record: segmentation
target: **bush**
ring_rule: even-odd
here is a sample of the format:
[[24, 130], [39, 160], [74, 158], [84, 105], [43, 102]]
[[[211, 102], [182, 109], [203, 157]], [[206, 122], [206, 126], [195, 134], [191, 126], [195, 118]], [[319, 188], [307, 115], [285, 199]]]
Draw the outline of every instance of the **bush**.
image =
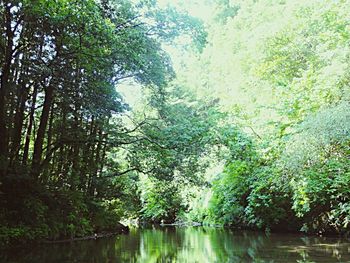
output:
[[214, 223], [229, 225], [239, 225], [246, 224], [244, 214], [244, 209], [247, 204], [246, 198], [249, 194], [249, 184], [251, 168], [247, 162], [243, 161], [235, 161], [226, 167], [223, 173], [213, 183], [213, 194], [209, 208], [209, 216], [208, 220]]
[[275, 168], [267, 166], [267, 167], [256, 168], [254, 172], [254, 182], [250, 185], [251, 191], [247, 198], [248, 204], [245, 210], [245, 215], [248, 221], [249, 226], [261, 229], [283, 229], [287, 230], [296, 225], [295, 217], [292, 212], [291, 192], [289, 187], [284, 184], [283, 180], [282, 173]]
[[350, 161], [346, 158], [332, 158], [325, 163], [314, 166], [302, 172], [301, 177], [292, 180], [291, 184], [293, 188], [293, 208], [297, 215], [305, 222], [302, 230], [310, 232], [333, 232], [344, 233], [349, 231], [350, 213]]
[[186, 208], [182, 204], [182, 200], [178, 189], [175, 183], [171, 182], [156, 180], [152, 180], [148, 179], [143, 186], [141, 198], [143, 203], [143, 207], [141, 211], [141, 216], [144, 220], [158, 223], [163, 222], [171, 223], [175, 222], [177, 215]]

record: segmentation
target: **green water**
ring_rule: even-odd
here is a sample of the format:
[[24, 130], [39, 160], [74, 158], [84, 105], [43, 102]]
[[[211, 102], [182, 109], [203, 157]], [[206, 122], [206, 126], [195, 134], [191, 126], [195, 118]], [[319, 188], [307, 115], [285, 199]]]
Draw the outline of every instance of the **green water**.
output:
[[0, 252], [0, 262], [8, 262], [19, 263], [26, 262], [34, 263], [38, 262], [53, 263], [76, 262], [110, 263], [119, 262], [196, 262], [200, 263], [211, 262], [338, 262], [350, 262], [350, 241], [331, 238], [304, 237], [299, 235], [281, 234], [269, 234], [252, 232], [234, 231], [223, 229], [196, 227], [161, 227], [146, 229], [132, 229], [129, 234], [95, 240], [83, 241], [68, 243], [43, 245], [30, 248], [15, 249]]

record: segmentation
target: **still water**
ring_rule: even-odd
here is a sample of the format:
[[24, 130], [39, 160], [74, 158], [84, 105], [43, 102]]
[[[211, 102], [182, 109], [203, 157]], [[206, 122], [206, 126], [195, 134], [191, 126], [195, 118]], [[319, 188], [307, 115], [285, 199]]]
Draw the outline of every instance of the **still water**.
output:
[[350, 241], [333, 238], [321, 238], [287, 234], [269, 234], [252, 232], [236, 231], [225, 229], [197, 227], [160, 227], [145, 229], [132, 229], [129, 234], [94, 240], [55, 244], [42, 245], [34, 248], [18, 249], [10, 251], [0, 252], [0, 262], [27, 263], [43, 262], [48, 263], [68, 263], [72, 262], [91, 263], [144, 262], [150, 263], [163, 262], [196, 262], [200, 263], [213, 262], [277, 262], [350, 262]]

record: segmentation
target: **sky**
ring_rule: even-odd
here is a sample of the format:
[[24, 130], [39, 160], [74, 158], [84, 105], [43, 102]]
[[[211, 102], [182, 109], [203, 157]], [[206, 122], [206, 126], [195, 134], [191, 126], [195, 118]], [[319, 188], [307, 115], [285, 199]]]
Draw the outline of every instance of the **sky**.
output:
[[[201, 19], [205, 22], [208, 21], [213, 13], [212, 7], [209, 5], [208, 0], [158, 0], [157, 3], [160, 8], [164, 8], [170, 5], [176, 7], [180, 11], [188, 12], [191, 16], [196, 17]], [[141, 101], [142, 95], [142, 89], [140, 85], [131, 80], [127, 80], [117, 85], [116, 90], [122, 94], [125, 100], [131, 107], [135, 107]], [[181, 57], [181, 51], [176, 48], [169, 46], [164, 46], [164, 50], [169, 54], [173, 62], [175, 71], [178, 66], [179, 68], [180, 60], [177, 58]]]
[[179, 9], [179, 10], [188, 12], [191, 16], [197, 17], [203, 20], [203, 21], [207, 21], [208, 17], [209, 19], [213, 13], [212, 11], [212, 7], [210, 5], [207, 0], [157, 0], [158, 4], [162, 8], [168, 6], [166, 5], [170, 5], [174, 6]]

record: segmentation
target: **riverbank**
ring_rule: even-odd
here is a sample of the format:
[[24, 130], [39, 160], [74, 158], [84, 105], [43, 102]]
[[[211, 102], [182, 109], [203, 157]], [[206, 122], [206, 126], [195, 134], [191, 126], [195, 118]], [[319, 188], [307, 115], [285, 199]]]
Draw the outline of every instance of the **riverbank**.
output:
[[220, 228], [225, 229], [229, 231], [246, 231], [262, 233], [271, 234], [285, 234], [302, 235], [308, 237], [314, 237], [345, 238], [349, 238], [350, 236], [347, 232], [343, 233], [331, 232], [320, 232], [312, 231], [306, 232], [296, 228], [271, 228], [273, 229], [265, 228], [265, 229], [254, 227], [250, 227], [242, 225], [238, 226], [232, 225], [217, 224], [213, 224], [202, 222], [195, 222], [179, 221], [172, 223], [160, 223], [155, 225], [163, 227], [167, 227], [171, 226], [176, 227], [199, 227]]
[[105, 231], [97, 232], [99, 231], [94, 231], [93, 234], [86, 235], [82, 236], [72, 236], [69, 238], [64, 238], [50, 239], [46, 238], [30, 239], [24, 239], [17, 242], [15, 242], [15, 237], [9, 238], [8, 239], [12, 242], [7, 242], [2, 244], [2, 248], [19, 247], [30, 244], [47, 244], [66, 243], [78, 241], [90, 240], [94, 240], [113, 236], [122, 234], [126, 234], [130, 231], [129, 227], [120, 223], [117, 223], [113, 228]]
[[82, 237], [74, 237], [69, 239], [51, 240], [45, 240], [40, 243], [43, 243], [49, 244], [60, 243], [64, 243], [78, 241], [91, 240], [95, 240], [101, 238], [110, 237], [116, 235], [129, 233], [130, 230], [128, 226], [122, 225], [124, 224], [119, 223], [118, 228], [118, 230], [111, 232], [105, 232], [95, 233], [92, 235], [90, 235]]

